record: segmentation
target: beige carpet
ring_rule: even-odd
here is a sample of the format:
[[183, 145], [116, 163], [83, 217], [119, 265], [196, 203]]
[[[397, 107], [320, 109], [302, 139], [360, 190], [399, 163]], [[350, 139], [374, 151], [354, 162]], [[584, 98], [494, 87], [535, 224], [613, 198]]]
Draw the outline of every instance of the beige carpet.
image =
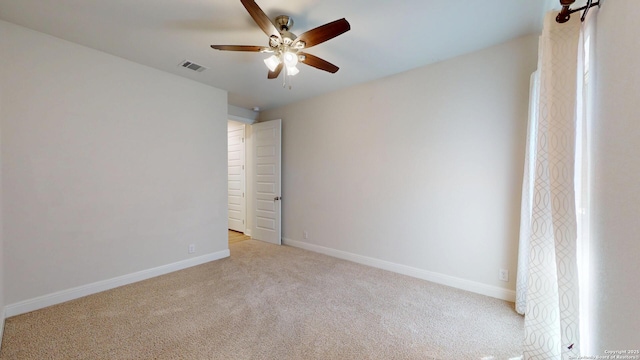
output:
[[7, 318], [0, 358], [7, 359], [431, 359], [478, 359], [491, 356], [496, 359], [507, 359], [520, 355], [524, 320], [512, 310], [513, 304], [294, 248], [247, 240], [230, 245], [231, 257], [15, 317]]

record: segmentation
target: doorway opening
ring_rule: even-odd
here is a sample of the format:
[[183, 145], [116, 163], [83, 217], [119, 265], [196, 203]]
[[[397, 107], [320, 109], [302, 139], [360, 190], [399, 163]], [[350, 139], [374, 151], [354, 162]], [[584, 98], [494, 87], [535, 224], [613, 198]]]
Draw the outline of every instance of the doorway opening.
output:
[[246, 169], [245, 124], [234, 121], [228, 121], [228, 229], [244, 234], [247, 228], [247, 224], [246, 217], [247, 213], [246, 208]]
[[232, 120], [228, 120], [228, 230], [251, 237], [251, 238], [281, 245], [281, 119], [257, 123], [248, 123]]
[[228, 228], [229, 234], [228, 238], [229, 244], [245, 240], [251, 237], [247, 235], [248, 226], [247, 215], [247, 191], [246, 186], [247, 182], [246, 135], [247, 125], [240, 122], [229, 120], [228, 125], [228, 205]]

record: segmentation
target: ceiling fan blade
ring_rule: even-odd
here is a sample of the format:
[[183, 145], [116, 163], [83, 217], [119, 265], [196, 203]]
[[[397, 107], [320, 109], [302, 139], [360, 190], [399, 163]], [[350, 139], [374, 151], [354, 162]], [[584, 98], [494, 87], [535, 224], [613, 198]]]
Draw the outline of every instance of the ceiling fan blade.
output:
[[232, 51], [236, 51], [257, 52], [261, 52], [265, 50], [268, 50], [268, 48], [261, 46], [238, 45], [211, 45], [211, 48], [219, 50]]
[[295, 47], [299, 42], [304, 42], [304, 48], [309, 48], [331, 39], [350, 30], [350, 25], [347, 20], [343, 18], [310, 30], [302, 34], [293, 42], [292, 47]]
[[284, 64], [282, 63], [280, 63], [276, 68], [274, 71], [269, 71], [268, 75], [268, 79], [276, 79], [279, 75], [283, 68]]
[[270, 37], [274, 36], [278, 38], [282, 38], [278, 30], [268, 17], [262, 10], [255, 2], [254, 0], [241, 0], [243, 5], [260, 28]]
[[332, 73], [336, 73], [340, 68], [333, 64], [326, 61], [316, 56], [306, 53], [298, 52], [299, 57], [301, 62], [305, 64], [316, 68], [322, 70]]

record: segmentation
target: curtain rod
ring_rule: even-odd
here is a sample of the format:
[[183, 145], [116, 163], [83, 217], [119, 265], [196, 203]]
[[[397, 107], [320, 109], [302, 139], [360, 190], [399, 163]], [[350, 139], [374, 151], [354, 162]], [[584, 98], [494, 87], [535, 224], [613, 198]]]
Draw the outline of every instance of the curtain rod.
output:
[[601, 6], [601, 0], [594, 1], [592, 0], [588, 0], [586, 5], [580, 8], [576, 9], [570, 9], [570, 7], [576, 0], [560, 0], [560, 5], [561, 3], [562, 8], [558, 15], [557, 14], [556, 21], [559, 23], [563, 23], [567, 22], [570, 18], [570, 14], [577, 12], [584, 10], [584, 11], [581, 17], [581, 21], [584, 21], [590, 8], [594, 6]]

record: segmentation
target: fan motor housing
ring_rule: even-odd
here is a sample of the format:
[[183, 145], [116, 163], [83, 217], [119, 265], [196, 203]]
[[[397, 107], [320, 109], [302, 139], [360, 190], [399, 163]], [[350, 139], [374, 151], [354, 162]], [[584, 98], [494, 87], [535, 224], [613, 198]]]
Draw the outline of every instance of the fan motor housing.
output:
[[280, 15], [275, 18], [275, 24], [280, 31], [286, 30], [285, 31], [289, 30], [293, 26], [294, 22], [292, 18], [286, 15]]

